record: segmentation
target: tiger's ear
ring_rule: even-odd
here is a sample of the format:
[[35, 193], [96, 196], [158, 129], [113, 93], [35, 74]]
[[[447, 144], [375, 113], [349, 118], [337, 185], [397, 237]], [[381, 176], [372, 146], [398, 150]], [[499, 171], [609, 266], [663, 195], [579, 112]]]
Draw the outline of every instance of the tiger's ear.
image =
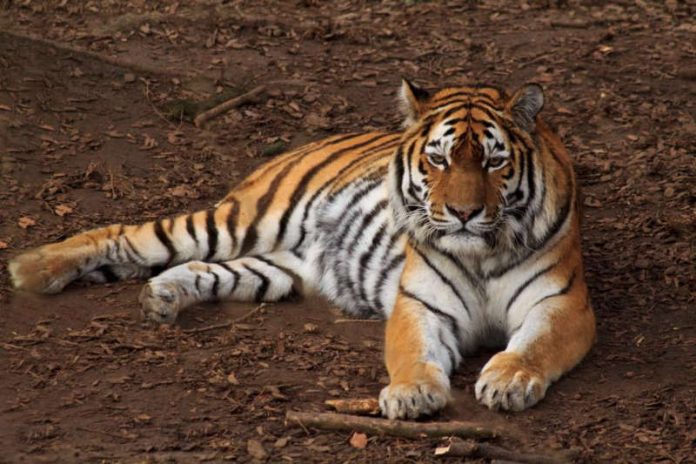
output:
[[426, 104], [430, 97], [430, 93], [426, 90], [412, 83], [406, 79], [402, 79], [402, 83], [399, 97], [401, 110], [405, 117], [404, 127], [407, 127], [413, 124], [424, 112]]
[[530, 83], [519, 89], [512, 97], [506, 105], [506, 109], [516, 124], [527, 132], [532, 132], [535, 128], [535, 120], [537, 115], [543, 107], [544, 103], [544, 94], [541, 86], [534, 83]]

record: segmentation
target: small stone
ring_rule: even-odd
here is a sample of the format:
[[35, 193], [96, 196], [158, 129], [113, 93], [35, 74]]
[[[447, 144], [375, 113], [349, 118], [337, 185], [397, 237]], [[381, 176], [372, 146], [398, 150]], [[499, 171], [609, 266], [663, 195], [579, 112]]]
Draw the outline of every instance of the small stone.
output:
[[135, 81], [136, 80], [136, 76], [132, 73], [128, 73], [124, 74], [124, 81], [130, 83]]

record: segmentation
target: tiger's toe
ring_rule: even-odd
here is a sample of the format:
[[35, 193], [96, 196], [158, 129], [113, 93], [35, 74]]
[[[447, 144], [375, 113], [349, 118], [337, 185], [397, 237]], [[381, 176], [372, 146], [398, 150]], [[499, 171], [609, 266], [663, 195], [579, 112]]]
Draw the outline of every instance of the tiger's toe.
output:
[[379, 402], [382, 414], [390, 419], [415, 419], [422, 416], [432, 415], [445, 407], [451, 399], [449, 379], [441, 370], [433, 366], [425, 366], [420, 375], [404, 380], [394, 381], [380, 392]]
[[548, 383], [538, 370], [526, 364], [520, 356], [514, 353], [501, 352], [494, 356], [484, 368], [475, 386], [475, 393], [477, 400], [492, 410], [522, 411], [532, 406], [544, 398]]

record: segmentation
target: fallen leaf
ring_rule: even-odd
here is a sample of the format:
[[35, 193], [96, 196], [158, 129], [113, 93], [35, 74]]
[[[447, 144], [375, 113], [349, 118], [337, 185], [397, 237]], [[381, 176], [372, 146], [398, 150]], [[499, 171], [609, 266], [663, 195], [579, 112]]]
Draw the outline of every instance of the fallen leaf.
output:
[[23, 229], [27, 229], [36, 225], [36, 220], [35, 220], [30, 217], [24, 216], [19, 218], [18, 222], [18, 226]]
[[318, 330], [318, 326], [315, 324], [311, 323], [307, 323], [305, 324], [304, 325], [304, 331], [307, 333], [316, 333]]
[[0, 250], [2, 249], [6, 249], [10, 246], [9, 245], [7, 242], [0, 240]]
[[228, 373], [227, 379], [228, 383], [232, 384], [233, 385], [239, 385], [239, 382], [234, 373], [230, 373], [229, 375]]
[[279, 438], [274, 444], [274, 447], [277, 448], [281, 448], [285, 447], [288, 443], [289, 442], [289, 438], [285, 437], [281, 437], [283, 438]]
[[61, 205], [56, 206], [54, 210], [55, 214], [59, 216], [59, 217], [63, 217], [73, 212], [73, 208], [68, 205], [64, 204], [59, 204]]
[[147, 150], [153, 149], [154, 148], [158, 146], [157, 142], [154, 138], [147, 134], [144, 134], [144, 139], [143, 143], [140, 147], [140, 149]]
[[141, 414], [135, 417], [135, 421], [139, 423], [148, 423], [151, 421], [152, 417], [146, 414]]
[[268, 454], [263, 447], [263, 445], [258, 441], [253, 439], [249, 439], [247, 443], [247, 450], [250, 456], [256, 459], [262, 460], [266, 458]]
[[354, 432], [350, 439], [350, 445], [358, 449], [364, 449], [367, 445], [367, 435], [363, 433], [355, 432]]

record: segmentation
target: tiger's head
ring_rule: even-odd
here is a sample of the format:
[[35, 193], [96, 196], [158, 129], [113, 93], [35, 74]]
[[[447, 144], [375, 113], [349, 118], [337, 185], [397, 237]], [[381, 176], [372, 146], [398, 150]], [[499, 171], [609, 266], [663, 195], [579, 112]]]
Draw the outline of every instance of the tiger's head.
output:
[[543, 91], [537, 84], [528, 84], [509, 96], [499, 89], [485, 86], [446, 88], [432, 94], [404, 80], [401, 89], [401, 102], [406, 118], [404, 135], [391, 168], [391, 196], [397, 219], [417, 241], [434, 243], [453, 253], [495, 253], [497, 248], [511, 241], [504, 239], [519, 233], [538, 179], [533, 165], [536, 148], [536, 117], [544, 103]]

